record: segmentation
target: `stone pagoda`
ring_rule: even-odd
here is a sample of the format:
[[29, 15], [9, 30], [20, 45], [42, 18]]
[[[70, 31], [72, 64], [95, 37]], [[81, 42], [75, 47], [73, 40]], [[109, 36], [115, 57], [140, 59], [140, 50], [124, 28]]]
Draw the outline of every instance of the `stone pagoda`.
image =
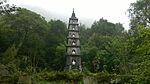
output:
[[66, 65], [65, 70], [79, 70], [80, 72], [82, 71], [81, 64], [80, 48], [81, 47], [80, 44], [79, 30], [78, 17], [77, 19], [74, 12], [74, 8], [73, 11], [71, 18], [69, 18], [68, 31], [67, 35], [66, 50]]

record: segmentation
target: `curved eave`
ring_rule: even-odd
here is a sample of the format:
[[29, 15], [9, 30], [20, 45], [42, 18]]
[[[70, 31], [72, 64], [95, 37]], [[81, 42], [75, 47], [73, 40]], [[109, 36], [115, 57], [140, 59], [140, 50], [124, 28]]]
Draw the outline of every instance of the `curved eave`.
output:
[[69, 30], [67, 31], [75, 32], [79, 32], [79, 30]]
[[71, 17], [71, 18], [68, 19], [70, 20], [77, 20], [79, 19], [75, 17]]
[[67, 37], [67, 39], [80, 39], [79, 37], [77, 38], [78, 37], [73, 38], [75, 37]]
[[80, 25], [77, 23], [69, 23], [69, 25]]
[[66, 56], [74, 56], [72, 57], [80, 56], [80, 54], [66, 54]]
[[79, 46], [74, 45], [76, 46], [70, 45], [66, 45], [66, 47], [77, 47], [81, 48], [81, 46], [77, 45]]

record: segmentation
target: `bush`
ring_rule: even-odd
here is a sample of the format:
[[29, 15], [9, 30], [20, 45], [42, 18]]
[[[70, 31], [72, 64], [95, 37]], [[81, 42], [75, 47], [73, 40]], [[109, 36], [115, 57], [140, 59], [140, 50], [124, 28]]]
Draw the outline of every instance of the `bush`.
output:
[[45, 72], [38, 73], [34, 75], [33, 76], [33, 80], [36, 81], [42, 81], [55, 82], [59, 81], [72, 82], [81, 82], [83, 78], [83, 74], [78, 72], [71, 71], [67, 72], [55, 72], [53, 71], [49, 72], [45, 71]]

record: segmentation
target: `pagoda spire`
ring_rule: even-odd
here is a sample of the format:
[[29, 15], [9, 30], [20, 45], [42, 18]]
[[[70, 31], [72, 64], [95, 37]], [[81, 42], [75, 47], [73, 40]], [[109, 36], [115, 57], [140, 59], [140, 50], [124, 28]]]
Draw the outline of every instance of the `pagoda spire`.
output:
[[73, 9], [73, 14], [74, 12], [74, 7]]
[[74, 11], [74, 7], [73, 9], [72, 16], [70, 17], [76, 17]]

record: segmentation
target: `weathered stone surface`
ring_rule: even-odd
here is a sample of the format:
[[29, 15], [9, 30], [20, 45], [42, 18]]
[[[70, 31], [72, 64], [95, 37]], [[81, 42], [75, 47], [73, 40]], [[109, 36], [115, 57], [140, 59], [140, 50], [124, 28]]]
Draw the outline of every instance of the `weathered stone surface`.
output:
[[86, 76], [88, 77], [84, 77], [83, 80], [84, 84], [98, 84], [96, 80], [95, 81], [94, 77]]
[[69, 18], [68, 30], [66, 46], [66, 65], [65, 70], [72, 70], [76, 69], [81, 72], [82, 70], [81, 63], [80, 48], [80, 44], [79, 29], [78, 18], [76, 18], [74, 11], [74, 9], [71, 17], [72, 18]]

